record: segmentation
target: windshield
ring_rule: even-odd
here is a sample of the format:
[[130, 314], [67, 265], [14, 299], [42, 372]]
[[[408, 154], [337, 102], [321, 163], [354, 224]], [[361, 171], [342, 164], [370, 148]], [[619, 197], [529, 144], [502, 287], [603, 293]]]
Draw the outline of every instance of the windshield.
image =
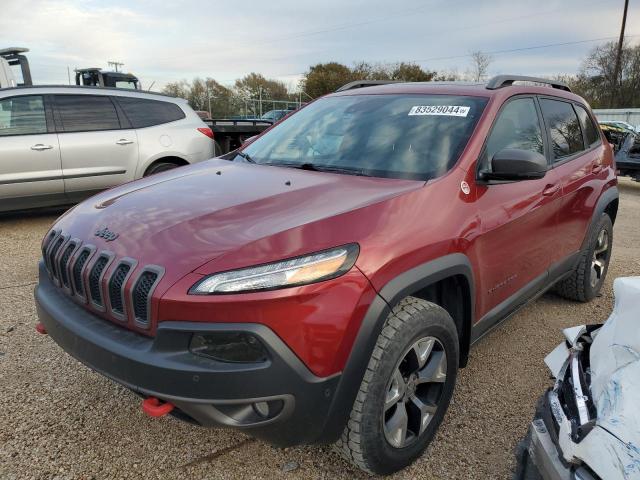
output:
[[242, 157], [258, 164], [281, 165], [382, 177], [427, 180], [444, 174], [454, 165], [465, 146], [488, 99], [478, 97], [442, 95], [353, 95], [322, 98], [291, 116], [245, 148]]

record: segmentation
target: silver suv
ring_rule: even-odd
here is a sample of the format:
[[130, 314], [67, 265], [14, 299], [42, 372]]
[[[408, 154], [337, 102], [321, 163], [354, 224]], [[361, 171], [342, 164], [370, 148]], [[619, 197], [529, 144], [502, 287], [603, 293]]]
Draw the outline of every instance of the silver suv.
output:
[[101, 88], [56, 86], [52, 87], [23, 87], [0, 89], [0, 211], [68, 204], [74, 203], [98, 191], [151, 174], [211, 158], [214, 153], [213, 133], [184, 100], [158, 94]]

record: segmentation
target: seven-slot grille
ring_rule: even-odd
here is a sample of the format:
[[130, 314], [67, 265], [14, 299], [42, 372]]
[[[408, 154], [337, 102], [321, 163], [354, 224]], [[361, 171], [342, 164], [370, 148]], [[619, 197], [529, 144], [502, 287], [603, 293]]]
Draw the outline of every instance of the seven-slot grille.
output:
[[[139, 327], [148, 328], [150, 324], [150, 303], [153, 292], [164, 272], [163, 268], [152, 265], [142, 266], [136, 274], [136, 261], [130, 258], [115, 260], [112, 252], [98, 251], [92, 245], [84, 245], [77, 239], [69, 240], [69, 236], [53, 230], [44, 240], [42, 248], [44, 262], [48, 272], [57, 285], [62, 286], [73, 296], [91, 304], [94, 308], [106, 312], [108, 305], [110, 315], [120, 321], [127, 321], [128, 306], [132, 306], [131, 317]], [[124, 289], [131, 276], [135, 276], [130, 292]]]

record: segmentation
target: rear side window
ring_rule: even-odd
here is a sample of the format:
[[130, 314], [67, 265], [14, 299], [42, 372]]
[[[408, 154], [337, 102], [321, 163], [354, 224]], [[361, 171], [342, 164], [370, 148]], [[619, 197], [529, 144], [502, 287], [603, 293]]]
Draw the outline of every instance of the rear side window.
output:
[[504, 149], [522, 149], [544, 154], [542, 131], [536, 107], [533, 98], [513, 99], [503, 107], [493, 127], [486, 144], [483, 167], [489, 168], [491, 160], [495, 154]]
[[550, 134], [553, 154], [556, 160], [570, 156], [584, 150], [584, 144], [581, 127], [572, 105], [566, 102], [547, 99], [541, 99], [540, 103], [544, 119]]
[[581, 127], [585, 134], [586, 141], [588, 146], [591, 147], [595, 145], [600, 142], [600, 136], [591, 118], [583, 107], [579, 106], [575, 106], [576, 111], [578, 115]]
[[173, 103], [154, 100], [125, 97], [117, 97], [116, 99], [134, 128], [142, 128], [167, 123], [185, 118], [185, 114], [178, 106]]
[[0, 136], [36, 134], [47, 133], [46, 118], [43, 97], [36, 95], [15, 97], [0, 100]]
[[55, 95], [55, 101], [64, 132], [70, 132], [112, 130], [120, 129], [120, 125], [116, 110], [109, 97], [105, 96], [79, 95]]

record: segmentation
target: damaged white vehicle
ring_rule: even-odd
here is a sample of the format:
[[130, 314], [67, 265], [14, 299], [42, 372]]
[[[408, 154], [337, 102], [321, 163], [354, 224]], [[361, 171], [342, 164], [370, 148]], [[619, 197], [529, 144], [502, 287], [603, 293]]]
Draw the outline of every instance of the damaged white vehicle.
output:
[[615, 304], [614, 311], [604, 325], [579, 326], [563, 330], [566, 340], [544, 359], [556, 380], [555, 385], [542, 398], [531, 426], [526, 447], [520, 453], [521, 459], [516, 477], [522, 479], [602, 479], [606, 480], [629, 479], [640, 479], [640, 277], [619, 278], [614, 281]]

